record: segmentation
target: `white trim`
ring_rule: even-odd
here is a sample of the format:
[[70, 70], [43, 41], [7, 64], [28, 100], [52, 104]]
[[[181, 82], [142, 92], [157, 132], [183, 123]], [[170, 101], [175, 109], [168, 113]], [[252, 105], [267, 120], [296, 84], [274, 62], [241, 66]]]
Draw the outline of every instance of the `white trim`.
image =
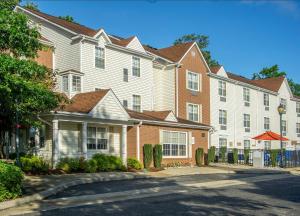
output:
[[[103, 126], [105, 125], [99, 125], [92, 123], [88, 123], [87, 126], [87, 130], [86, 139], [87, 137], [86, 143], [88, 146], [88, 142], [87, 141], [89, 137], [88, 136], [88, 128], [96, 128], [96, 138], [95, 136], [96, 144], [95, 142], [96, 146], [96, 149], [88, 149], [87, 147], [87, 154], [92, 153], [90, 152], [95, 153], [105, 153], [105, 154], [109, 153], [110, 146], [109, 131], [109, 126], [107, 125]], [[107, 136], [107, 149], [97, 149], [97, 144], [98, 146], [97, 139], [98, 141], [97, 133], [97, 129], [100, 128], [105, 128], [106, 131], [105, 132]]]
[[[132, 100], [131, 104], [132, 106], [132, 110], [136, 112], [143, 112], [142, 103], [142, 96], [138, 94], [132, 94]], [[137, 111], [133, 109], [134, 103], [133, 105], [134, 98], [133, 100], [134, 96], [139, 96], [140, 98], [140, 111]]]
[[176, 99], [175, 97], [176, 101], [176, 117], [178, 117], [179, 113], [178, 108], [179, 110], [179, 105], [178, 98], [179, 100], [178, 94], [179, 90], [178, 83], [178, 67], [175, 67], [175, 73], [176, 87]]
[[[186, 148], [186, 155], [184, 156], [175, 156], [169, 155], [171, 156], [166, 156], [162, 155], [162, 157], [167, 159], [170, 158], [188, 158], [189, 154], [188, 155], [189, 147], [188, 132], [184, 131], [180, 131], [166, 130], [162, 129], [164, 130], [160, 130], [162, 133], [161, 139], [162, 138], [163, 140], [163, 132], [178, 133], [184, 133], [186, 136], [186, 144], [185, 142]], [[160, 140], [160, 142], [162, 146], [163, 149], [163, 144], [164, 144], [162, 140]], [[179, 153], [179, 145], [178, 147], [178, 155]], [[171, 146], [170, 148], [170, 155], [172, 150], [171, 151]], [[171, 145], [171, 143], [167, 143], [169, 144]]]
[[[106, 65], [106, 58], [107, 60], [106, 55], [106, 49], [104, 45], [104, 47], [97, 45], [94, 46], [93, 55], [93, 60], [94, 64], [93, 66], [95, 70], [104, 71], [105, 71]], [[96, 48], [102, 48], [104, 51], [104, 68], [100, 68], [96, 67]]]
[[152, 61], [154, 60], [152, 56], [146, 53], [141, 52], [125, 47], [114, 44], [107, 44], [104, 46], [106, 46], [113, 49], [113, 48], [119, 50], [123, 51], [127, 53], [129, 53], [133, 55], [137, 55], [145, 58], [151, 59]]
[[[201, 85], [202, 78], [200, 73], [195, 72], [188, 70], [186, 70], [186, 89], [196, 92], [201, 92], [202, 88], [202, 83]], [[188, 81], [189, 83], [189, 76], [188, 78], [189, 73], [194, 74], [192, 75], [197, 75], [198, 81], [198, 86], [197, 90], [189, 88]]]
[[[200, 123], [198, 122], [202, 122], [202, 113], [200, 117], [200, 109], [202, 112], [202, 108], [201, 104], [196, 104], [188, 102], [186, 104], [186, 114], [187, 118], [186, 119], [190, 121], [196, 122]], [[188, 106], [190, 105], [199, 107], [198, 108], [198, 119], [199, 120], [195, 121], [189, 119], [189, 115]], [[201, 105], [201, 110], [200, 108]]]
[[100, 29], [93, 37], [93, 38], [97, 38], [99, 36], [103, 33], [103, 34], [105, 37], [109, 42], [110, 43], [112, 43], [108, 36], [104, 30], [105, 29]]
[[[132, 55], [131, 58], [131, 76], [137, 78], [141, 78], [141, 58], [134, 55]], [[133, 75], [133, 58], [135, 58], [139, 59], [139, 76], [137, 76]]]
[[128, 48], [129, 45], [135, 40], [137, 40], [141, 47], [143, 48], [144, 52], [146, 52], [144, 48], [137, 37], [135, 35], [134, 38], [127, 44], [126, 48]]

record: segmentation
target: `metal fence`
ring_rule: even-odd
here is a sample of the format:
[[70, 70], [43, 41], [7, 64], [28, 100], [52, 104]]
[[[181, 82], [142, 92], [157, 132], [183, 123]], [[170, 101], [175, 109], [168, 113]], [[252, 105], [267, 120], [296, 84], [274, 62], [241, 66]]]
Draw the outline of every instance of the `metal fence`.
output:
[[[215, 162], [221, 162], [230, 163], [234, 163], [233, 156], [233, 148], [227, 148], [226, 150], [225, 157], [225, 161], [223, 161], [221, 155], [220, 148], [216, 148], [215, 155]], [[244, 159], [246, 159], [244, 153], [244, 149], [238, 149], [238, 164], [244, 164], [253, 165], [253, 151], [251, 150], [249, 150], [249, 156], [247, 161]]]

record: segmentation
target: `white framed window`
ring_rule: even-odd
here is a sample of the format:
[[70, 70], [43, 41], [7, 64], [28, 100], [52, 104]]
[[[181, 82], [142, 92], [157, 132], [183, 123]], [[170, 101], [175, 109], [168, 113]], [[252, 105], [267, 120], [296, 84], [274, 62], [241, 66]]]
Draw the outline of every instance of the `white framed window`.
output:
[[62, 78], [62, 89], [64, 92], [68, 92], [69, 90], [69, 76], [67, 75], [63, 75]]
[[107, 128], [103, 127], [88, 127], [87, 130], [87, 149], [94, 150], [108, 150], [108, 135]]
[[300, 134], [300, 123], [296, 123], [296, 133], [299, 134]]
[[191, 72], [192, 71], [187, 71], [187, 89], [194, 91], [199, 91], [200, 89], [200, 77], [199, 73]]
[[280, 106], [281, 104], [285, 111], [283, 112], [286, 113], [287, 109], [287, 100], [282, 98], [280, 100]]
[[187, 105], [187, 119], [191, 121], [198, 122], [199, 122], [199, 107], [201, 107], [197, 104], [193, 104], [189, 103]]
[[244, 149], [250, 149], [250, 140], [244, 140]]
[[300, 114], [300, 102], [297, 102], [296, 105], [296, 113], [299, 114]]
[[218, 85], [218, 93], [220, 97], [220, 100], [225, 102], [226, 100], [226, 93], [227, 95], [226, 90], [226, 82], [219, 80]]
[[139, 95], [133, 95], [133, 98], [132, 107], [133, 105], [132, 109], [137, 112], [141, 112], [141, 96]]
[[127, 100], [123, 100], [123, 106], [126, 108], [128, 108], [128, 101]]
[[96, 45], [95, 50], [95, 67], [97, 68], [104, 69], [105, 67], [105, 49], [101, 47], [97, 47]]
[[264, 117], [264, 130], [268, 131], [269, 129], [270, 131], [270, 118], [266, 117]]
[[223, 147], [227, 147], [227, 138], [219, 138], [219, 148]]
[[73, 75], [72, 76], [72, 91], [75, 92], [81, 92], [81, 76]]
[[219, 121], [220, 129], [223, 130], [227, 130], [227, 111], [225, 110], [219, 110]]
[[244, 105], [246, 106], [250, 106], [250, 89], [246, 88], [243, 88], [243, 95]]
[[128, 70], [129, 69], [125, 68], [123, 70], [123, 80], [124, 82], [128, 82]]
[[251, 127], [250, 120], [250, 114], [244, 114], [244, 124], [245, 132], [250, 132], [250, 125]]
[[163, 153], [163, 157], [167, 158], [168, 157], [187, 157], [187, 134], [186, 132], [172, 131], [162, 131], [162, 137]]
[[264, 106], [269, 108], [270, 103], [269, 98], [269, 94], [265, 93], [264, 94], [264, 99], [263, 103], [264, 101]]
[[138, 77], [140, 77], [140, 58], [133, 56], [132, 57], [132, 75]]
[[287, 121], [286, 120], [282, 120], [282, 132], [283, 136], [286, 136], [287, 132]]
[[264, 149], [267, 150], [271, 150], [271, 142], [269, 141], [264, 141]]

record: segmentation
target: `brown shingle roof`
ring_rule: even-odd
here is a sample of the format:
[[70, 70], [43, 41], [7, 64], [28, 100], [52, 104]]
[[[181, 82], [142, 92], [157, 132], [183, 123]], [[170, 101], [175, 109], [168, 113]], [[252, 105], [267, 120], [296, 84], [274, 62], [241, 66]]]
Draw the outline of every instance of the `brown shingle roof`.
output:
[[97, 31], [88, 27], [75, 23], [67, 21], [51, 15], [38, 11], [33, 10], [26, 8], [24, 9], [45, 19], [68, 29], [76, 33], [81, 34], [82, 34], [93, 37], [97, 32]]
[[110, 39], [112, 43], [113, 43], [120, 46], [126, 47], [135, 37], [136, 36], [132, 36], [128, 38], [124, 39], [122, 39], [118, 40], [114, 38], [109, 36]]
[[251, 81], [253, 81], [245, 77], [235, 74], [228, 72], [226, 72], [229, 79], [231, 79], [241, 82], [246, 83], [252, 85], [253, 85]]
[[81, 93], [77, 94], [71, 99], [71, 103], [57, 109], [57, 111], [75, 112], [84, 113], [89, 113], [105, 95], [108, 93], [109, 89], [104, 89], [106, 90], [99, 90], [91, 92]]
[[216, 74], [220, 69], [222, 66], [214, 66], [210, 67], [211, 72]]
[[143, 111], [143, 113], [156, 118], [163, 120], [165, 120], [170, 113], [172, 111], [168, 110], [166, 111]]

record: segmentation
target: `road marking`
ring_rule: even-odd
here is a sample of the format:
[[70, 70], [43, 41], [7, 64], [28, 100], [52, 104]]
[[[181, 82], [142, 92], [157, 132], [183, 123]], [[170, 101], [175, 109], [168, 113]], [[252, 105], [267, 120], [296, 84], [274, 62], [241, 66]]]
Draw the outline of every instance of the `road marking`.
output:
[[169, 186], [157, 187], [125, 191], [91, 195], [86, 195], [53, 199], [49, 200], [44, 200], [38, 203], [34, 203], [30, 206], [24, 206], [11, 209], [4, 211], [4, 215], [14, 215], [44, 211], [48, 211], [58, 209], [91, 205], [131, 200], [136, 199], [147, 198], [166, 195], [175, 194], [189, 194], [193, 193], [202, 189], [214, 189], [227, 187], [239, 185], [247, 185], [258, 182], [295, 177], [287, 174], [274, 174], [268, 175], [243, 178], [236, 180], [223, 180], [206, 182], [196, 183], [178, 183], [178, 185], [173, 186]]

